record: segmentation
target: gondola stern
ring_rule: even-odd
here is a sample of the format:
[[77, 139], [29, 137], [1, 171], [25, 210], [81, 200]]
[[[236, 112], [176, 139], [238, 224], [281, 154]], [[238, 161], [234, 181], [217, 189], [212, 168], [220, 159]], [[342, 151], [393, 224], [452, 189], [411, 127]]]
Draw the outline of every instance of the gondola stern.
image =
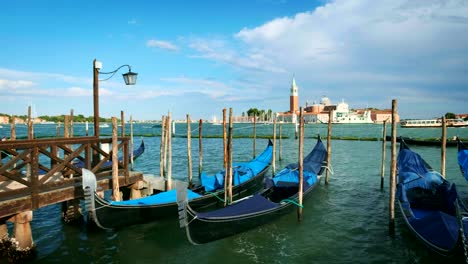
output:
[[199, 245], [199, 243], [197, 243], [192, 239], [189, 226], [190, 222], [188, 220], [189, 215], [187, 210], [191, 209], [188, 203], [187, 192], [187, 187], [188, 187], [187, 183], [183, 182], [181, 183], [176, 185], [177, 204], [178, 206], [179, 226], [180, 228], [184, 228], [185, 230], [186, 235], [189, 242], [194, 245]]

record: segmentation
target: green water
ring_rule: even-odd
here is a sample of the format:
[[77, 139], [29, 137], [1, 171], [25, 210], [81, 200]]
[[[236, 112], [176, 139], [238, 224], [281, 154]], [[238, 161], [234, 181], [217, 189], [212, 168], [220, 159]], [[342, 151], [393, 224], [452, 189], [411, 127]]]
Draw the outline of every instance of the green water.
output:
[[[35, 211], [32, 225], [34, 239], [38, 249], [38, 263], [330, 263], [443, 263], [461, 261], [457, 259], [446, 260], [430, 252], [409, 232], [400, 213], [396, 210], [396, 228], [394, 237], [388, 234], [388, 224], [390, 144], [386, 148], [387, 153], [385, 189], [380, 189], [381, 141], [333, 140], [331, 161], [334, 172], [331, 176], [329, 185], [325, 185], [323, 180], [315, 191], [305, 200], [303, 222], [298, 224], [296, 214], [292, 213], [259, 228], [222, 240], [199, 246], [191, 245], [178, 225], [178, 219], [133, 226], [117, 231], [88, 230], [83, 226], [64, 225], [60, 218], [60, 205], [51, 206]], [[159, 174], [159, 137], [145, 137], [146, 151], [135, 163], [135, 170], [150, 174]], [[207, 138], [203, 140], [203, 167], [209, 173], [215, 173], [222, 165], [222, 139]], [[334, 136], [362, 138], [380, 138], [382, 134], [382, 125], [334, 125], [332, 132]], [[184, 179], [187, 174], [186, 138], [176, 136], [173, 140], [173, 178]], [[294, 138], [294, 126], [283, 124], [283, 134], [290, 137], [282, 140], [282, 161], [277, 161], [277, 169], [297, 160], [298, 154], [297, 142]], [[462, 197], [468, 197], [468, 184], [460, 174], [456, 160], [456, 148], [447, 148], [447, 179], [456, 183]], [[233, 144], [235, 161], [246, 161], [252, 158], [252, 138], [236, 138]], [[436, 147], [415, 147], [411, 147], [436, 169], [440, 169], [440, 149]], [[399, 135], [425, 138], [440, 137], [441, 129], [398, 129]], [[308, 124], [306, 128], [306, 135], [310, 137], [320, 134], [326, 140], [327, 126]], [[147, 124], [139, 124], [134, 127], [135, 134], [159, 134], [159, 129]], [[193, 175], [198, 175], [198, 141], [195, 137], [192, 141]], [[252, 129], [250, 124], [235, 124], [234, 135], [252, 135]], [[205, 125], [203, 129], [203, 135], [221, 135], [222, 126]], [[468, 128], [449, 128], [448, 138], [456, 135], [468, 139]], [[257, 135], [272, 135], [273, 125], [257, 126]], [[43, 127], [36, 126], [36, 134], [55, 133], [55, 126]], [[267, 139], [257, 139], [257, 154], [263, 150], [267, 143]], [[186, 132], [186, 124], [176, 124], [176, 134], [183, 136]], [[304, 151], [308, 152], [315, 143], [315, 139], [309, 137], [305, 142]], [[84, 125], [76, 125], [75, 135], [84, 131]], [[196, 126], [192, 124], [193, 134], [197, 135]], [[0, 132], [10, 131], [4, 127]], [[106, 127], [100, 133], [107, 133]]]

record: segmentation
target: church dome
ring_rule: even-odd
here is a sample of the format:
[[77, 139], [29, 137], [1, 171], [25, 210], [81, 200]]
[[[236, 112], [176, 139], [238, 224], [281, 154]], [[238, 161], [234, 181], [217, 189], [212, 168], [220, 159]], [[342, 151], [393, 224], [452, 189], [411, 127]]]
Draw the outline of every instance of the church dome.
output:
[[331, 102], [329, 98], [325, 96], [323, 98], [322, 96], [321, 103], [323, 105], [331, 105]]

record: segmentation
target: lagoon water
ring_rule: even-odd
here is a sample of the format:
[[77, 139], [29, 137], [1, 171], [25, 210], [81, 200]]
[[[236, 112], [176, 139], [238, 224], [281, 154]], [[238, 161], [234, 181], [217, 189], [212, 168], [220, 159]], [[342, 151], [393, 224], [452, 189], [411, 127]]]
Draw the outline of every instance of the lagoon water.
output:
[[[347, 140], [333, 140], [331, 161], [334, 172], [328, 185], [324, 185], [324, 178], [316, 190], [304, 201], [303, 222], [298, 224], [296, 213], [292, 213], [259, 228], [222, 240], [199, 246], [192, 245], [187, 241], [184, 231], [179, 228], [176, 213], [173, 220], [137, 225], [114, 231], [88, 229], [84, 226], [68, 225], [61, 221], [60, 204], [35, 210], [32, 225], [34, 240], [38, 250], [37, 263], [241, 263], [442, 263], [446, 260], [428, 251], [408, 230], [396, 205], [396, 229], [394, 237], [388, 234], [390, 143], [387, 143], [387, 159], [384, 191], [380, 189], [381, 141]], [[134, 135], [145, 135], [146, 152], [134, 163], [134, 170], [148, 174], [159, 174], [159, 128], [154, 128], [152, 124], [134, 124]], [[187, 156], [185, 124], [176, 124], [176, 134], [182, 136], [173, 138], [173, 178], [184, 179], [187, 174]], [[209, 173], [214, 173], [222, 167], [222, 138], [203, 138], [203, 169]], [[366, 138], [381, 138], [383, 125], [333, 125], [332, 136]], [[294, 126], [284, 124], [282, 131], [288, 138], [282, 140], [282, 161], [277, 161], [277, 170], [290, 163], [297, 161], [298, 153], [297, 142], [294, 138]], [[459, 171], [456, 159], [456, 148], [447, 148], [446, 176], [449, 181], [455, 182], [462, 197], [468, 198], [468, 184]], [[234, 162], [246, 161], [252, 158], [252, 138], [235, 138], [233, 142]], [[315, 144], [314, 136], [320, 134], [326, 144], [327, 126], [320, 124], [307, 124], [305, 128], [306, 136], [304, 150], [306, 154]], [[440, 148], [412, 146], [412, 149], [419, 153], [435, 169], [440, 169]], [[423, 138], [440, 137], [441, 129], [399, 129], [397, 135]], [[251, 124], [234, 124], [234, 136], [251, 135], [253, 130]], [[193, 176], [198, 175], [198, 138], [192, 138]], [[55, 125], [37, 125], [34, 130], [37, 136], [55, 135]], [[468, 128], [448, 128], [448, 137], [458, 136], [468, 139]], [[222, 135], [222, 127], [206, 124], [203, 128], [203, 135]], [[257, 125], [257, 135], [272, 135], [273, 125]], [[267, 144], [267, 139], [257, 138], [256, 153], [260, 153]], [[75, 124], [75, 135], [84, 135], [84, 124]], [[0, 136], [9, 136], [9, 125], [0, 129]], [[17, 136], [26, 135], [26, 127], [17, 126]], [[111, 134], [111, 128], [101, 128], [101, 134]], [[193, 136], [197, 135], [197, 124], [192, 124]], [[135, 145], [139, 144], [140, 136], [135, 136]], [[390, 126], [387, 130], [390, 136]]]

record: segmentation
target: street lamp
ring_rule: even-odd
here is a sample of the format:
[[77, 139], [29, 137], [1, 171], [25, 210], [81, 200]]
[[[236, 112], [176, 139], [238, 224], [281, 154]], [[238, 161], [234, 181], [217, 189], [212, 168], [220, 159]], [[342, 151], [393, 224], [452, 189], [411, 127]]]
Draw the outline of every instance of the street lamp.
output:
[[110, 72], [99, 72], [102, 67], [102, 63], [94, 59], [93, 64], [93, 94], [94, 116], [94, 136], [98, 138], [100, 134], [99, 131], [99, 79], [99, 74], [111, 74], [111, 76], [106, 79], [100, 81], [105, 81], [113, 77], [117, 71], [123, 67], [128, 67], [129, 71], [122, 75], [126, 85], [135, 85], [138, 74], [131, 71], [131, 67], [125, 64], [119, 67], [115, 70]]

